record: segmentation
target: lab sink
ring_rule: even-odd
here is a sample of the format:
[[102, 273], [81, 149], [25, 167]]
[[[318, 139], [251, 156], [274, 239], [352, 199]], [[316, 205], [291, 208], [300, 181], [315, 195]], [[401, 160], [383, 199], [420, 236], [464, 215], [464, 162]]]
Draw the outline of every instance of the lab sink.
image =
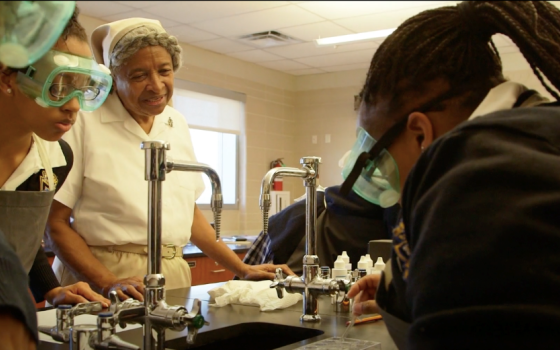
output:
[[206, 332], [199, 333], [196, 337], [195, 344], [188, 345], [184, 337], [174, 339], [165, 342], [165, 349], [180, 350], [194, 349], [201, 350], [234, 350], [238, 349], [249, 350], [270, 350], [278, 348], [323, 334], [323, 331], [316, 329], [258, 322], [252, 322], [250, 323], [243, 323]]

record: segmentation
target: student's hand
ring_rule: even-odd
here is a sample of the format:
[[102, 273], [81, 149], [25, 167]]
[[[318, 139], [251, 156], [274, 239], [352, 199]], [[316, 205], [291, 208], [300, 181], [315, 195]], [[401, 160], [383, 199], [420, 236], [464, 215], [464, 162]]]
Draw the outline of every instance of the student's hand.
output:
[[352, 287], [347, 294], [348, 298], [352, 298], [356, 297], [353, 304], [353, 313], [355, 316], [359, 316], [363, 314], [369, 314], [378, 313], [379, 309], [374, 299], [381, 278], [381, 274], [371, 274], [359, 279]]
[[284, 264], [280, 265], [269, 264], [255, 265], [249, 265], [245, 264], [245, 269], [242, 276], [238, 276], [242, 279], [247, 280], [274, 280], [276, 276], [275, 272], [277, 268], [281, 268], [284, 274], [291, 275], [296, 275], [288, 266]]
[[107, 297], [110, 291], [115, 290], [120, 300], [125, 300], [129, 298], [133, 298], [140, 301], [144, 300], [143, 293], [144, 295], [144, 289], [143, 278], [139, 276], [134, 276], [117, 280], [102, 288], [102, 294]]
[[1, 348], [4, 350], [36, 350], [36, 345], [35, 341], [27, 327], [19, 320], [13, 317], [10, 311], [4, 310], [0, 312], [0, 338], [2, 342]]
[[79, 282], [65, 287], [60, 287], [54, 288], [45, 294], [45, 299], [51, 304], [55, 306], [63, 304], [71, 304], [86, 303], [90, 301], [100, 301], [104, 309], [110, 305], [110, 301], [94, 291], [91, 288], [86, 282]]

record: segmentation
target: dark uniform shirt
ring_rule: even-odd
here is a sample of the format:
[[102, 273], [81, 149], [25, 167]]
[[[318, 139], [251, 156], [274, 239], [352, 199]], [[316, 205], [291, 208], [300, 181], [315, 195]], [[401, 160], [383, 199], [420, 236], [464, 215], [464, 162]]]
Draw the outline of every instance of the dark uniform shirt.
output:
[[412, 322], [408, 335], [408, 349], [552, 349], [558, 347], [558, 330], [560, 326], [560, 124], [560, 107], [540, 106], [499, 111], [464, 123], [437, 140], [423, 153], [408, 177], [403, 194], [403, 217], [406, 238], [410, 249], [404, 299], [404, 303]]

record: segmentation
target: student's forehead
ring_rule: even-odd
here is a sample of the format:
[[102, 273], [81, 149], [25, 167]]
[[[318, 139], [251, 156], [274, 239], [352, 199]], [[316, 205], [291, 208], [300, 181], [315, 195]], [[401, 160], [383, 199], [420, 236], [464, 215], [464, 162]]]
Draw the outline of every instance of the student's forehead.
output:
[[88, 43], [81, 40], [73, 36], [69, 36], [66, 40], [60, 39], [57, 41], [53, 47], [53, 49], [59, 51], [86, 58], [92, 58], [92, 52]]
[[357, 131], [362, 128], [375, 139], [379, 139], [388, 127], [388, 118], [382, 114], [382, 109], [377, 106], [369, 106], [362, 104], [358, 111], [358, 116]]

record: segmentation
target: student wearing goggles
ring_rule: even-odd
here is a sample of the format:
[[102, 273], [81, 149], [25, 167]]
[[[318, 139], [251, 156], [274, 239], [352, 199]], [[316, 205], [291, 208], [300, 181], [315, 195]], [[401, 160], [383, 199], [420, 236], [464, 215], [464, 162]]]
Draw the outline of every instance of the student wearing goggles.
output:
[[[364, 276], [348, 292], [349, 299], [355, 297], [353, 309], [355, 315], [379, 312], [397, 347], [410, 350], [437, 349], [546, 349], [555, 347], [560, 319], [559, 279], [560, 263], [560, 137], [560, 10], [547, 1], [463, 1], [456, 5], [426, 10], [404, 21], [379, 47], [374, 54], [361, 95], [362, 99], [358, 115], [359, 133], [344, 174], [343, 193], [352, 189], [370, 202], [386, 207], [398, 200], [402, 209], [398, 225], [394, 226], [391, 258], [382, 274]], [[493, 41], [497, 34], [506, 36], [513, 41], [530, 67], [527, 84], [557, 100], [552, 103], [537, 92], [504, 77], [500, 54]]]
[[[68, 144], [59, 138], [73, 126], [81, 107], [85, 110], [92, 110], [98, 107], [106, 97], [111, 81], [106, 69], [94, 64], [93, 60], [84, 58], [92, 55], [84, 29], [77, 20], [77, 9], [60, 24], [61, 28], [56, 33], [48, 31], [50, 47], [40, 53], [45, 57], [28, 58], [13, 65], [6, 65], [10, 57], [2, 56], [0, 67], [0, 275], [5, 287], [0, 289], [0, 337], [3, 350], [35, 349], [38, 339], [36, 309], [34, 304], [46, 301], [52, 305], [73, 304], [91, 301], [101, 301], [106, 307], [110, 301], [93, 291], [87, 283], [81, 282], [62, 287], [58, 282], [50, 265], [42, 245], [47, 219], [55, 192], [63, 185], [73, 164], [74, 153]], [[0, 18], [12, 20], [10, 26], [29, 25], [33, 22], [21, 22], [23, 18], [11, 18], [2, 12]], [[0, 2], [3, 9], [23, 2]], [[30, 26], [28, 32], [34, 38], [33, 31], [37, 28]], [[0, 40], [11, 33], [3, 31]], [[8, 41], [4, 40], [0, 48], [0, 53]], [[40, 8], [44, 3], [33, 2]], [[29, 294], [28, 289], [33, 293], [34, 302]], [[75, 2], [69, 2], [73, 10]], [[19, 34], [27, 33], [24, 29]]]

